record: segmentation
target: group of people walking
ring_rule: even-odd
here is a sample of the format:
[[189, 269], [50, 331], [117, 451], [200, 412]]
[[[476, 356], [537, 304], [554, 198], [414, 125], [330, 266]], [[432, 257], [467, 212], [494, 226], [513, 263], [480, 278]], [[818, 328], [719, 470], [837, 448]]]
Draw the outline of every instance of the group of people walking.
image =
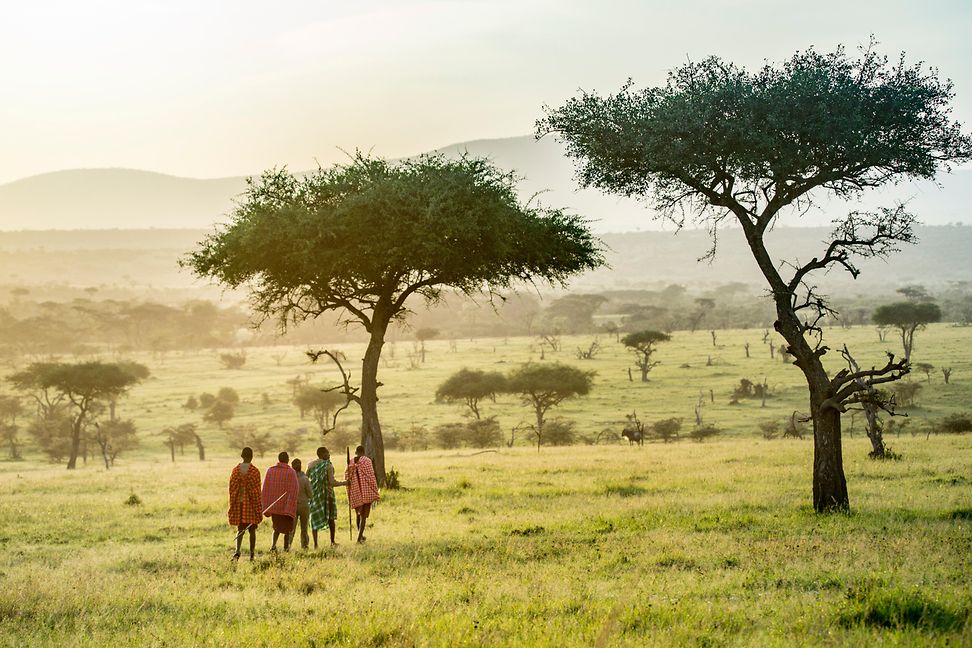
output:
[[379, 492], [373, 467], [362, 446], [357, 446], [354, 460], [348, 463], [343, 482], [335, 479], [335, 470], [326, 447], [317, 448], [317, 458], [309, 463], [305, 474], [300, 458], [291, 462], [288, 452], [278, 454], [278, 463], [268, 468], [262, 483], [259, 469], [252, 465], [253, 450], [246, 446], [241, 453], [242, 462], [233, 468], [229, 482], [229, 524], [237, 528], [235, 560], [239, 560], [244, 535], [249, 534], [250, 561], [255, 558], [256, 530], [265, 517], [271, 518], [273, 530], [271, 551], [276, 551], [279, 538], [283, 536], [284, 551], [290, 550], [299, 524], [301, 535], [301, 548], [308, 549], [312, 535], [314, 548], [318, 548], [318, 531], [329, 529], [331, 546], [336, 546], [335, 536], [338, 508], [334, 487], [347, 487], [349, 503], [356, 513], [357, 543], [365, 543], [364, 533], [372, 505], [379, 500]]

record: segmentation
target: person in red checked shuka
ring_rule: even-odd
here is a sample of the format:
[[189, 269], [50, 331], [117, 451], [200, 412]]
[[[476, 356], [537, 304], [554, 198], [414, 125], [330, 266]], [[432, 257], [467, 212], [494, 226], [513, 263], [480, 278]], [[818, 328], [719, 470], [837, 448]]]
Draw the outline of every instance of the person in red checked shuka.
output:
[[348, 484], [348, 493], [351, 506], [355, 509], [357, 515], [358, 543], [364, 543], [366, 539], [364, 534], [368, 517], [373, 503], [380, 499], [376, 478], [371, 459], [365, 455], [363, 445], [356, 448], [354, 461], [348, 465], [345, 477]]
[[281, 452], [278, 457], [278, 463], [268, 468], [264, 479], [262, 492], [263, 516], [272, 518], [273, 534], [271, 551], [276, 551], [277, 542], [280, 535], [284, 535], [284, 550], [289, 551], [291, 534], [293, 530], [297, 511], [299, 484], [296, 472], [289, 464], [289, 456], [287, 452]]

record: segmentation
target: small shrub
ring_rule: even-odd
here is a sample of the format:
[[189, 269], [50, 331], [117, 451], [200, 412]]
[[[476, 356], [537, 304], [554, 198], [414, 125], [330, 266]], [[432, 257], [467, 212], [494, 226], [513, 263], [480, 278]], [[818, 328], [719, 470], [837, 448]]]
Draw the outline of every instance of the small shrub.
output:
[[954, 520], [965, 520], [972, 521], [972, 508], [966, 507], [953, 510], [948, 514], [948, 518]]
[[914, 382], [898, 382], [893, 385], [892, 390], [894, 393], [897, 405], [903, 408], [915, 407], [918, 393], [923, 387], [920, 383]]
[[651, 426], [652, 433], [657, 438], [661, 439], [666, 443], [672, 440], [677, 440], [679, 436], [679, 432], [683, 421], [679, 418], [670, 418], [655, 422]]
[[134, 507], [135, 506], [141, 506], [142, 502], [140, 498], [133, 492], [125, 502], [125, 505]]
[[763, 421], [758, 426], [764, 439], [769, 440], [779, 437], [781, 425], [778, 421]]
[[451, 449], [458, 448], [461, 444], [462, 439], [465, 435], [466, 427], [463, 423], [449, 423], [440, 425], [435, 428], [434, 433], [437, 445], [444, 449]]
[[940, 423], [939, 428], [942, 433], [957, 434], [972, 432], [972, 416], [968, 413], [962, 413], [958, 414], [953, 414], [946, 417]]
[[624, 498], [638, 496], [646, 494], [648, 492], [645, 488], [638, 486], [628, 484], [630, 485], [609, 485], [605, 487], [605, 494], [609, 496], [618, 496]]
[[235, 389], [228, 387], [221, 387], [217, 393], [217, 399], [236, 405], [241, 401], [238, 393]]
[[201, 393], [198, 399], [198, 405], [205, 409], [209, 408], [215, 403], [217, 399], [215, 395], [208, 393]]
[[722, 430], [711, 424], [706, 424], [704, 425], [695, 427], [692, 431], [689, 432], [689, 436], [697, 442], [701, 442], [705, 439], [721, 434]]
[[467, 430], [467, 438], [471, 446], [477, 448], [486, 448], [499, 446], [503, 442], [502, 435], [499, 423], [494, 416], [484, 419], [475, 419], [468, 422], [466, 426]]
[[384, 488], [390, 490], [401, 490], [402, 486], [400, 480], [400, 472], [392, 468], [387, 472]]
[[229, 370], [242, 368], [246, 364], [247, 358], [246, 353], [242, 351], [238, 353], [224, 353], [220, 354], [219, 358], [223, 368]]
[[512, 529], [509, 533], [509, 535], [514, 536], [526, 537], [538, 535], [545, 533], [544, 527], [540, 526], [531, 526], [517, 529]]
[[194, 395], [190, 395], [182, 407], [186, 409], [192, 411], [196, 410], [199, 406], [199, 402]]
[[576, 424], [574, 421], [561, 418], [555, 418], [545, 423], [544, 432], [543, 444], [553, 446], [567, 446], [573, 444], [576, 436], [575, 428]]

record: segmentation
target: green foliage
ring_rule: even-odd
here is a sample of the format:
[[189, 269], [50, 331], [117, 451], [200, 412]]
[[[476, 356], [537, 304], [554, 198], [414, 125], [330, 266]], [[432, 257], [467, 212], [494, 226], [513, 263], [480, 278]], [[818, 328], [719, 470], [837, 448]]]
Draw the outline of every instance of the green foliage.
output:
[[671, 341], [671, 336], [663, 332], [652, 330], [643, 330], [626, 335], [620, 340], [624, 345], [633, 351], [636, 357], [636, 366], [640, 369], [642, 381], [647, 382], [649, 372], [660, 363], [651, 359], [656, 349], [655, 345], [662, 342]]
[[224, 353], [220, 354], [219, 358], [223, 368], [228, 370], [241, 369], [246, 364], [247, 356], [245, 352], [241, 351], [236, 353]]
[[68, 457], [71, 451], [72, 425], [71, 418], [64, 416], [51, 419], [38, 418], [31, 421], [28, 427], [28, 433], [43, 453], [52, 461], [58, 463]]
[[489, 418], [471, 420], [466, 423], [466, 437], [470, 446], [477, 448], [487, 448], [500, 446], [503, 440], [499, 423], [494, 416]]
[[217, 399], [222, 400], [235, 406], [239, 404], [240, 400], [239, 394], [237, 393], [235, 389], [228, 387], [221, 387], [217, 393]]
[[434, 301], [444, 285], [471, 293], [487, 288], [505, 288], [522, 279], [561, 283], [577, 272], [601, 265], [601, 250], [581, 219], [558, 210], [519, 205], [513, 175], [502, 172], [486, 159], [422, 157], [394, 163], [358, 155], [349, 163], [298, 177], [284, 170], [269, 171], [250, 183], [228, 226], [205, 239], [182, 263], [201, 276], [209, 277], [231, 287], [250, 286], [256, 311], [266, 316], [277, 316], [282, 324], [312, 317], [325, 311], [340, 308], [368, 309], [380, 295], [392, 295], [390, 317], [400, 313], [406, 295], [416, 293]]
[[960, 434], [972, 432], [972, 414], [966, 413], [956, 413], [944, 417], [938, 426], [939, 431], [949, 434]]
[[941, 309], [937, 304], [929, 302], [921, 303], [910, 301], [905, 301], [879, 306], [872, 315], [872, 321], [879, 326], [892, 326], [900, 328], [923, 327], [930, 323], [941, 321]]
[[387, 472], [384, 488], [388, 490], [401, 490], [404, 488], [401, 483], [400, 476], [400, 472], [392, 468]]
[[654, 422], [651, 426], [652, 433], [656, 438], [660, 439], [665, 443], [678, 439], [682, 424], [682, 419], [678, 418], [669, 418]]
[[716, 436], [722, 433], [722, 430], [711, 424], [705, 424], [700, 426], [695, 426], [688, 434], [689, 437], [698, 442], [701, 442], [708, 438]]
[[198, 402], [200, 406], [206, 409], [210, 408], [216, 402], [217, 398], [216, 396], [210, 393], [202, 393], [199, 397]]
[[507, 390], [507, 381], [505, 376], [498, 372], [464, 368], [451, 376], [436, 389], [436, 400], [450, 402], [463, 401], [475, 418], [480, 419], [479, 403], [484, 399], [488, 398], [495, 401], [495, 396]]
[[542, 364], [528, 363], [511, 372], [508, 381], [508, 391], [519, 395], [523, 403], [532, 407], [536, 418], [536, 423], [532, 430], [539, 448], [544, 442], [544, 422], [547, 411], [565, 400], [588, 394], [592, 388], [595, 372], [586, 372], [565, 364], [555, 363], [546, 363]]
[[129, 497], [125, 500], [124, 504], [131, 507], [142, 506], [142, 501], [138, 495], [132, 492]]
[[437, 426], [434, 430], [434, 434], [437, 446], [446, 449], [452, 449], [460, 447], [466, 432], [466, 426], [462, 423], [448, 423]]
[[204, 412], [203, 417], [204, 421], [217, 424], [221, 429], [225, 423], [235, 417], [235, 406], [230, 402], [218, 399]]
[[546, 445], [553, 446], [566, 446], [573, 445], [576, 439], [576, 422], [571, 420], [558, 417], [545, 422], [544, 431], [542, 442]]

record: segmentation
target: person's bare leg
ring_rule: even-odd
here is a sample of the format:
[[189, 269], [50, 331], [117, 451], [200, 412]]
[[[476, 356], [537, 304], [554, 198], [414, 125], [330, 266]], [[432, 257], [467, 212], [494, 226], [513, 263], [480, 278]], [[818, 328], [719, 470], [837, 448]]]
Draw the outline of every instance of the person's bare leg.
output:
[[338, 546], [335, 540], [336, 526], [336, 520], [329, 520], [329, 527], [331, 546]]
[[272, 544], [271, 551], [276, 551], [277, 547], [277, 542], [280, 534], [278, 531], [274, 530], [272, 538]]
[[314, 529], [312, 531], [313, 543], [314, 549], [318, 549], [318, 530]]
[[249, 541], [250, 557], [250, 561], [253, 561], [255, 557], [256, 535], [256, 527], [251, 525], [249, 529]]
[[357, 541], [359, 543], [364, 543], [366, 539], [364, 535], [365, 530], [367, 521], [367, 517], [359, 516], [359, 522], [358, 529], [359, 531]]
[[236, 550], [233, 558], [237, 560], [240, 556], [243, 536], [245, 534], [246, 526], [241, 524], [242, 525], [238, 525], [238, 533], [236, 539]]

